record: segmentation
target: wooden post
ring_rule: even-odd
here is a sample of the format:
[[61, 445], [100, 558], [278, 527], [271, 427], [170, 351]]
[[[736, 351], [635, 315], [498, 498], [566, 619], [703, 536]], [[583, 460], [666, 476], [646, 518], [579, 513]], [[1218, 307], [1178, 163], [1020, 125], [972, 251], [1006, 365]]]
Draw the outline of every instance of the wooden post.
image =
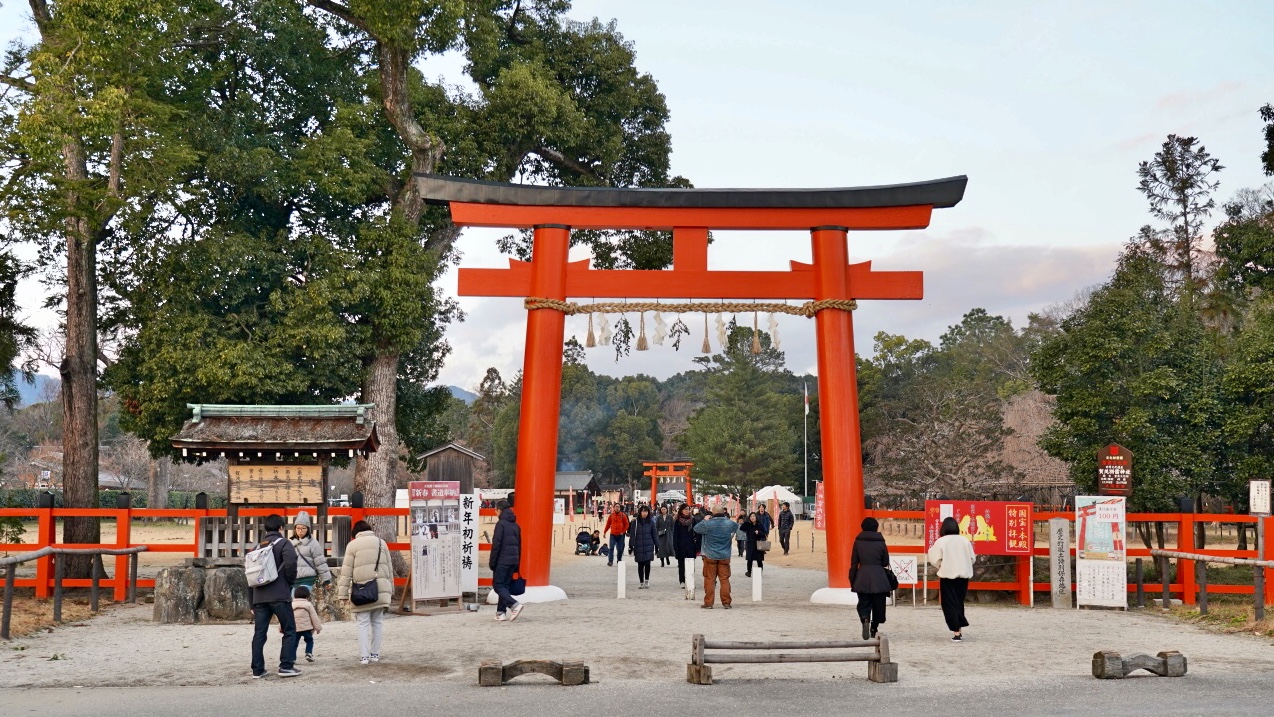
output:
[[[131, 537], [132, 503], [132, 497], [130, 493], [126, 493], [119, 496], [118, 511], [116, 515], [117, 527], [116, 548], [123, 549], [130, 547]], [[115, 577], [113, 581], [113, 601], [117, 603], [123, 603], [127, 596], [127, 586], [126, 577], [128, 573], [128, 563], [129, 557], [126, 553], [115, 556]], [[98, 560], [104, 572], [103, 558], [99, 552]]]
[[103, 561], [101, 553], [95, 553], [91, 558], [90, 564], [91, 576], [90, 610], [95, 613], [99, 611], [99, 593], [101, 575], [104, 571]]
[[[1254, 616], [1256, 621], [1264, 620], [1265, 594], [1265, 577], [1266, 569], [1259, 566], [1254, 566]], [[1264, 518], [1258, 518], [1256, 525], [1256, 549], [1257, 559], [1263, 559], [1264, 535]]]
[[65, 564], [64, 555], [59, 554], [56, 557], [55, 563], [53, 621], [59, 624], [62, 620], [61, 614], [62, 602], [63, 585], [62, 583], [65, 570]]
[[1144, 572], [1143, 574], [1143, 558], [1135, 558], [1135, 565], [1136, 599], [1137, 608], [1145, 608]]
[[131, 555], [129, 575], [129, 594], [128, 598], [130, 603], [137, 604], [137, 586], [139, 565], [140, 553], [136, 552]]
[[1170, 598], [1169, 561], [1167, 557], [1159, 558], [1160, 574], [1162, 585], [1162, 601], [1161, 608], [1167, 610], [1171, 607]]
[[12, 606], [16, 574], [16, 564], [10, 564], [7, 567], [3, 599], [3, 606], [2, 615], [0, 615], [0, 639], [8, 640], [10, 637], [10, 626]]
[[[56, 543], [55, 532], [56, 525], [53, 513], [53, 498], [52, 493], [40, 493], [41, 507], [38, 513], [38, 529], [37, 546], [45, 547]], [[61, 562], [53, 555], [48, 555], [37, 560], [36, 571], [35, 597], [39, 599], [47, 599], [50, 595], [49, 584], [53, 566], [57, 562]]]
[[1205, 560], [1195, 561], [1197, 575], [1198, 589], [1198, 603], [1201, 615], [1208, 615], [1207, 577], [1206, 569], [1207, 565]]
[[[1195, 593], [1195, 573], [1193, 564], [1195, 560], [1179, 560], [1178, 575], [1182, 585], [1182, 603], [1187, 604], [1194, 604], [1196, 600]], [[1194, 543], [1195, 536], [1194, 532], [1195, 522], [1193, 514], [1183, 512], [1180, 516], [1178, 536], [1178, 550], [1187, 551], [1197, 548]]]

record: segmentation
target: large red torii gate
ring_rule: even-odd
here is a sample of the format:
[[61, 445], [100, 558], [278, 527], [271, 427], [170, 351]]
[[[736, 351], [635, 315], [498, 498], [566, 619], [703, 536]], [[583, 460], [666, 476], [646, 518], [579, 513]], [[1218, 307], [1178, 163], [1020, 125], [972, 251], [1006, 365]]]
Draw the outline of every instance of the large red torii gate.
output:
[[[912, 184], [832, 189], [627, 189], [538, 187], [416, 175], [421, 192], [428, 202], [449, 204], [454, 225], [533, 229], [532, 261], [510, 260], [508, 269], [459, 269], [459, 295], [522, 297], [563, 301], [570, 297], [808, 300], [815, 315], [828, 554], [828, 586], [813, 595], [815, 602], [854, 602], [848, 579], [851, 544], [865, 512], [851, 302], [858, 299], [922, 299], [922, 273], [873, 271], [869, 262], [849, 264], [847, 231], [921, 229], [929, 225], [933, 208], [952, 207], [961, 200], [968, 180], [963, 176]], [[517, 514], [522, 527], [522, 575], [528, 580], [527, 601], [563, 599], [566, 593], [550, 585], [551, 543], [565, 314], [539, 303], [528, 311], [515, 485]], [[713, 230], [809, 230], [814, 251], [811, 265], [792, 261], [790, 271], [709, 271], [707, 267], [708, 231]], [[669, 270], [594, 270], [588, 260], [568, 262], [571, 229], [673, 231], [673, 267]]]

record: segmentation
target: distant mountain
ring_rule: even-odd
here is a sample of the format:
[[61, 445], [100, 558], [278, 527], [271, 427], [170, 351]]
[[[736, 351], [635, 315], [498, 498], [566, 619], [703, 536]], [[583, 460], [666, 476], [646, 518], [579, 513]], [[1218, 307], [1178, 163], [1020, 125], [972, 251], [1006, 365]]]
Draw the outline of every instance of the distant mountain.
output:
[[60, 384], [60, 378], [41, 374], [37, 374], [33, 383], [26, 382], [21, 376], [17, 376], [16, 383], [21, 399], [19, 404], [23, 407], [37, 403], [52, 400], [57, 397]]
[[467, 405], [471, 405], [476, 400], [477, 395], [460, 387], [454, 386], [448, 386], [449, 389], [454, 397], [464, 401]]

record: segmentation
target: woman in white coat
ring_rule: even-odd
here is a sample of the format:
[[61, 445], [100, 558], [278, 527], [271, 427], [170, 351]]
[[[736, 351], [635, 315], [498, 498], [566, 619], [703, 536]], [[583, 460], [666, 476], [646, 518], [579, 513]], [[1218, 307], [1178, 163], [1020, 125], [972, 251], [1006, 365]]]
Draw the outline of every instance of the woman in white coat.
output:
[[377, 600], [361, 605], [353, 605], [352, 609], [357, 627], [360, 649], [360, 664], [365, 665], [379, 661], [384, 616], [392, 600], [393, 588], [392, 556], [385, 542], [378, 537], [367, 522], [360, 520], [352, 528], [353, 538], [346, 548], [340, 572], [338, 587], [338, 597], [343, 600], [350, 600], [353, 586], [375, 581], [377, 590]]
[[964, 606], [969, 580], [973, 575], [974, 554], [970, 541], [960, 533], [959, 525], [953, 517], [948, 517], [943, 520], [940, 530], [940, 536], [928, 552], [928, 560], [936, 568], [940, 583], [941, 606], [947, 626], [953, 633], [952, 642], [962, 642], [962, 628], [968, 626]]

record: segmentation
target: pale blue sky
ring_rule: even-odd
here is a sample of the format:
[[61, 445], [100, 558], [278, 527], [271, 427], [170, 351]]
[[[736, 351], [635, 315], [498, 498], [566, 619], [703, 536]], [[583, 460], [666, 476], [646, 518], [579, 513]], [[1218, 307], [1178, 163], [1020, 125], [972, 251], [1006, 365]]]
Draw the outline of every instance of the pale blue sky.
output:
[[[971, 177], [965, 199], [957, 208], [936, 212], [929, 231], [851, 236], [854, 260], [874, 259], [878, 268], [924, 270], [927, 298], [918, 302], [865, 302], [855, 316], [859, 351], [870, 351], [872, 334], [884, 330], [932, 340], [975, 305], [1022, 323], [1027, 313], [1066, 299], [1107, 277], [1120, 244], [1150, 219], [1136, 187], [1135, 165], [1151, 156], [1169, 133], [1196, 135], [1225, 166], [1219, 197], [1266, 182], [1258, 164], [1263, 142], [1257, 108], [1274, 100], [1274, 45], [1269, 39], [1274, 2], [1075, 2], [1044, 4], [1017, 2], [671, 2], [659, 0], [586, 0], [575, 3], [574, 17], [612, 19], [636, 49], [638, 67], [656, 78], [670, 105], [674, 170], [702, 187], [841, 186], [915, 181], [960, 174]], [[519, 300], [465, 298], [469, 320], [448, 332], [456, 352], [441, 376], [445, 382], [471, 387], [490, 364], [510, 374], [520, 368], [524, 319]], [[788, 259], [809, 260], [808, 238], [790, 233], [722, 233], [710, 253], [712, 268], [785, 269]], [[693, 367], [689, 354], [656, 348], [616, 363], [599, 349], [589, 355], [594, 369], [616, 374], [643, 372], [663, 376]], [[792, 370], [814, 370], [811, 322], [787, 316], [780, 323]], [[460, 240], [466, 266], [498, 266], [492, 232], [471, 232]], [[0, 8], [0, 39], [12, 38], [26, 12], [25, 3], [6, 0]], [[455, 82], [458, 62], [429, 62], [427, 74], [445, 73]], [[454, 271], [440, 280], [445, 290], [455, 292]], [[583, 319], [568, 322], [568, 333], [584, 333]]]

